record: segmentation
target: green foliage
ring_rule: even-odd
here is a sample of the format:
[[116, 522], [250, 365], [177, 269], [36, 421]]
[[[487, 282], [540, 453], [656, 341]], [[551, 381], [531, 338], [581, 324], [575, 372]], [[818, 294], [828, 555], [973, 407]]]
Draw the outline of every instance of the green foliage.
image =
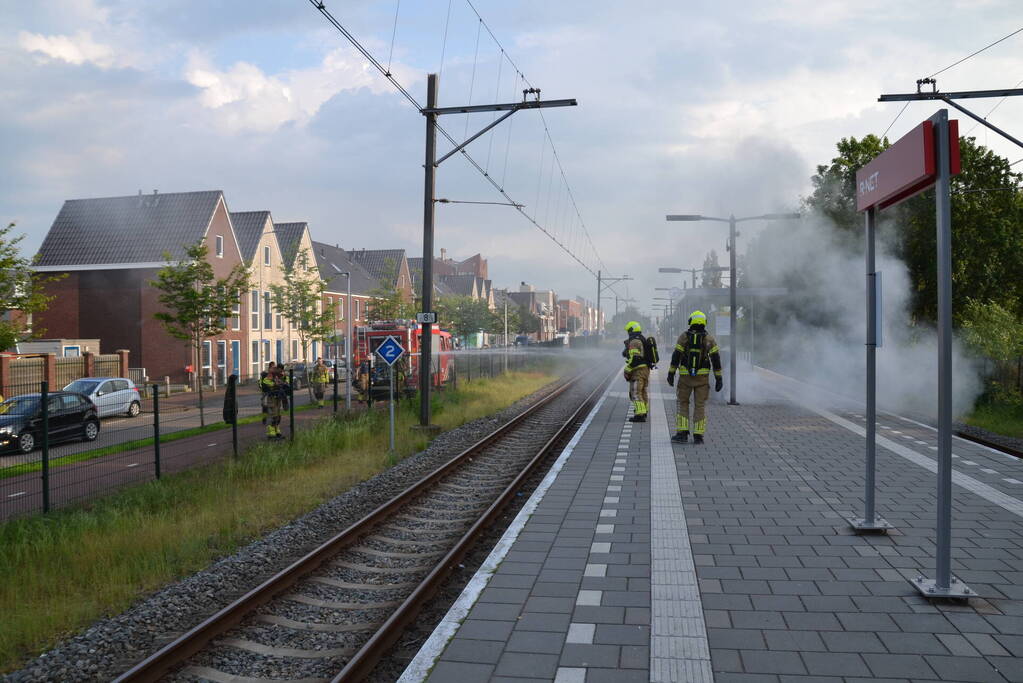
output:
[[322, 304], [326, 284], [321, 278], [315, 264], [307, 249], [303, 249], [284, 269], [284, 285], [270, 285], [274, 307], [289, 321], [299, 338], [303, 359], [306, 360], [307, 347], [313, 340], [325, 340], [333, 336], [337, 308], [327, 308]]
[[415, 303], [406, 300], [402, 292], [392, 283], [385, 279], [381, 279], [378, 287], [368, 293], [372, 298], [368, 304], [367, 321], [372, 322], [387, 320], [414, 319], [417, 310]]
[[516, 331], [521, 334], [536, 334], [540, 332], [541, 325], [540, 318], [536, 315], [529, 311], [525, 305], [519, 307], [518, 312], [518, 323]]
[[185, 342], [197, 353], [203, 340], [221, 333], [226, 329], [227, 319], [233, 315], [233, 307], [240, 292], [248, 289], [248, 278], [243, 266], [237, 265], [226, 278], [216, 278], [212, 266], [207, 259], [208, 247], [201, 241], [186, 248], [185, 258], [178, 262], [172, 262], [169, 254], [165, 254], [167, 265], [160, 269], [151, 284], [160, 291], [159, 301], [167, 310], [153, 315], [171, 336]]
[[858, 140], [854, 137], [842, 138], [837, 144], [838, 156], [834, 157], [829, 164], [817, 166], [816, 173], [811, 179], [813, 193], [802, 201], [805, 208], [818, 212], [831, 220], [836, 226], [845, 231], [854, 231], [860, 229], [862, 221], [856, 210], [856, 172], [875, 157], [890, 146], [887, 138], [881, 139], [871, 133]]
[[[455, 335], [464, 338], [479, 331], [497, 331], [497, 318], [490, 310], [485, 300], [477, 299], [467, 296], [447, 296], [439, 299], [436, 306], [440, 325]], [[501, 329], [503, 329], [503, 310], [502, 312]]]
[[[960, 140], [962, 173], [952, 178], [952, 216], [953, 310], [958, 324], [962, 322], [968, 299], [998, 303], [1018, 317], [1023, 317], [1023, 197], [1020, 191], [1023, 175], [1013, 172], [1008, 160], [977, 144], [973, 137]], [[908, 265], [913, 289], [912, 311], [915, 319], [933, 322], [937, 314], [937, 294], [935, 208], [934, 194], [932, 189], [898, 207], [895, 241], [900, 255]]]
[[0, 314], [3, 318], [0, 322], [0, 350], [10, 349], [17, 343], [31, 336], [38, 336], [46, 331], [41, 329], [30, 329], [28, 316], [45, 310], [53, 297], [46, 295], [44, 289], [45, 283], [62, 279], [65, 275], [43, 275], [33, 272], [32, 261], [21, 256], [19, 245], [25, 235], [10, 236], [16, 224], [12, 222], [0, 230]]
[[1013, 361], [1023, 354], [1023, 321], [1018, 318], [1009, 310], [997, 303], [989, 301], [983, 302], [968, 298], [962, 317], [961, 327], [964, 341], [972, 348], [985, 357], [998, 361]]

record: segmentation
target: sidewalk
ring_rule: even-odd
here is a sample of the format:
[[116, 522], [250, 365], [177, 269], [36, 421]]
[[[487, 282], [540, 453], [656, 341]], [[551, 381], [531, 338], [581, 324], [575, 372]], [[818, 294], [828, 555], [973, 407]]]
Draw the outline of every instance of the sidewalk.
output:
[[423, 680], [670, 681], [1023, 681], [1023, 462], [962, 441], [954, 442], [953, 573], [984, 597], [967, 602], [928, 602], [909, 583], [919, 575], [933, 576], [935, 497], [933, 431], [905, 420], [881, 415], [878, 451], [878, 510], [895, 528], [888, 536], [854, 536], [844, 520], [862, 511], [863, 461], [862, 415], [794, 404], [781, 383], [765, 379], [769, 400], [729, 407], [718, 397], [709, 407], [707, 445], [671, 445], [669, 427], [674, 421], [674, 398], [661, 373], [654, 373], [651, 422], [632, 426], [624, 421], [629, 407], [621, 385], [614, 385], [545, 493], [509, 531], [506, 556], [493, 555], [441, 626], [401, 681]]

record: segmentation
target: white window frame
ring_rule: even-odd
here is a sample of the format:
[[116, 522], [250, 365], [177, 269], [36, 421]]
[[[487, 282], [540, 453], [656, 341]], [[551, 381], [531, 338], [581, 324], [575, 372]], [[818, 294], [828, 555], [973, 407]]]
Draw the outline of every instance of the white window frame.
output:
[[260, 361], [260, 344], [259, 340], [252, 340], [250, 346], [250, 356], [251, 354], [250, 364], [253, 377], [258, 377], [259, 375], [261, 366]]
[[238, 331], [241, 329], [241, 293], [239, 292], [232, 308], [232, 331]]
[[263, 329], [269, 330], [273, 330], [273, 317], [272, 294], [270, 291], [264, 291], [263, 294], [264, 316], [263, 325]]
[[251, 330], [259, 330], [261, 321], [260, 304], [260, 294], [259, 290], [250, 290], [250, 301], [251, 309], [250, 314]]
[[269, 245], [264, 245], [263, 250], [263, 266], [271, 266], [271, 250]]
[[215, 235], [215, 253], [216, 257], [220, 258], [224, 258], [224, 239], [222, 235]]

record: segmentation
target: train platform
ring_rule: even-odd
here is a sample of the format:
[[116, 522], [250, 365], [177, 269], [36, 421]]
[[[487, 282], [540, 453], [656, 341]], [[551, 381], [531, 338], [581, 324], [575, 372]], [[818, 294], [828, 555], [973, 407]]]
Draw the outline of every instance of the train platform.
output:
[[878, 510], [895, 528], [886, 535], [854, 535], [846, 520], [863, 513], [864, 418], [854, 406], [828, 406], [789, 380], [762, 372], [739, 386], [756, 383], [756, 400], [728, 407], [719, 393], [709, 406], [707, 444], [673, 445], [674, 395], [658, 370], [652, 378], [651, 415], [648, 423], [628, 423], [631, 408], [622, 381], [612, 382], [562, 455], [400, 680], [469, 683], [477, 681], [556, 681], [560, 683], [597, 683], [603, 681], [1023, 681], [1023, 461], [956, 438], [953, 445], [953, 573], [981, 597], [963, 601], [928, 601], [910, 583], [934, 572], [936, 431], [895, 415], [878, 414]]

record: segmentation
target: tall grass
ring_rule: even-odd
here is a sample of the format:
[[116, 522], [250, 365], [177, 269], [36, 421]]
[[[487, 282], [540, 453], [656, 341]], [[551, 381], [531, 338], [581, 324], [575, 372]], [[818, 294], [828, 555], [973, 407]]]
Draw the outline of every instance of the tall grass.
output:
[[[122, 491], [86, 506], [0, 524], [0, 671], [7, 671], [72, 632], [105, 615], [119, 613], [144, 594], [206, 566], [216, 559], [390, 466], [393, 462], [425, 447], [429, 437], [409, 428], [417, 422], [418, 404], [404, 401], [397, 412], [395, 453], [388, 454], [388, 418], [385, 412], [364, 413], [347, 420], [327, 420], [297, 433], [294, 443], [265, 443], [252, 447], [241, 458], [196, 469]], [[436, 395], [432, 405], [434, 422], [445, 430], [496, 412], [554, 379], [550, 373], [529, 372], [476, 381]]]

